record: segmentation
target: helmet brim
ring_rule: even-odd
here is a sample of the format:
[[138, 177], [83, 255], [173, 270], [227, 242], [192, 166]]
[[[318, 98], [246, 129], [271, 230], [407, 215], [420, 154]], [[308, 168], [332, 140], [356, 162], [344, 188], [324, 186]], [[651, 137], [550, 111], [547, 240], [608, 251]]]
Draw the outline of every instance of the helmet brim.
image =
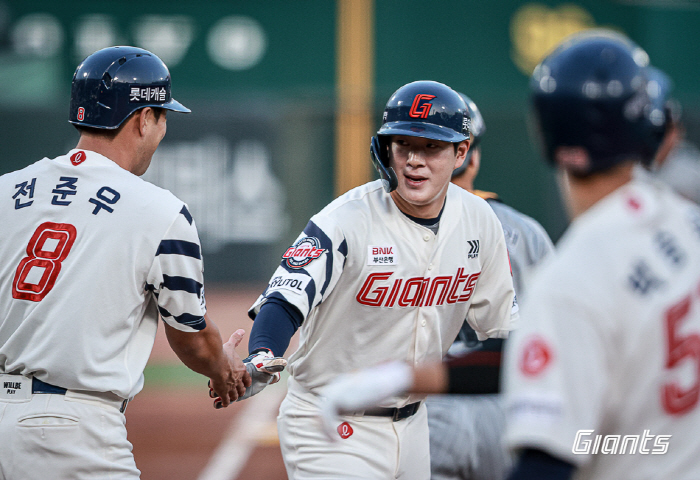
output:
[[453, 143], [468, 140], [467, 136], [454, 131], [450, 128], [429, 123], [419, 122], [414, 122], [399, 121], [395, 122], [388, 122], [381, 127], [377, 133], [379, 135], [398, 135], [420, 137], [449, 142]]
[[171, 99], [170, 101], [164, 104], [160, 105], [153, 105], [153, 107], [157, 107], [162, 108], [173, 111], [183, 113], [191, 113], [191, 110], [183, 105], [175, 99]]

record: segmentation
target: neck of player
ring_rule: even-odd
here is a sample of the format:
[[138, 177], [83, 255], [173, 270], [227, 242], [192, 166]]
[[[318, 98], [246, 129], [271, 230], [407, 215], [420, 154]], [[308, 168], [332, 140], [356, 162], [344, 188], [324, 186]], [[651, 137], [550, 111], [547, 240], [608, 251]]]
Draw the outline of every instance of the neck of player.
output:
[[156, 118], [151, 108], [147, 107], [135, 112], [125, 120], [116, 135], [111, 135], [97, 131], [82, 132], [76, 148], [95, 152], [108, 158], [127, 171], [139, 176], [145, 172], [150, 164], [151, 159], [156, 149], [166, 132], [166, 123], [165, 112], [161, 113], [160, 117]]
[[566, 206], [571, 219], [575, 219], [605, 197], [632, 180], [635, 162], [623, 162], [608, 170], [585, 177], [577, 177], [572, 175], [567, 171], [559, 170], [559, 185], [566, 200]]
[[391, 194], [393, 200], [401, 212], [412, 217], [424, 219], [432, 219], [438, 217], [444, 205], [447, 191], [449, 184], [448, 182], [442, 191], [429, 203], [420, 205], [409, 202], [400, 195], [397, 190], [392, 191]]

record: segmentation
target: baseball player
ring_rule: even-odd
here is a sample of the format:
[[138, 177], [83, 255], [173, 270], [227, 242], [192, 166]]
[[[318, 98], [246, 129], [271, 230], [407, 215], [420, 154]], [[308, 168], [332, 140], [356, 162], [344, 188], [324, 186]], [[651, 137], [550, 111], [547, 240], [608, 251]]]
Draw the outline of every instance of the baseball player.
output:
[[382, 179], [354, 188], [313, 216], [294, 244], [284, 252], [280, 266], [248, 314], [255, 319], [249, 345], [251, 355], [282, 355], [296, 329], [301, 328], [299, 349], [290, 359], [288, 393], [280, 409], [278, 428], [282, 452], [289, 477], [297, 479], [399, 478], [424, 480], [430, 476], [428, 429], [424, 396], [402, 395], [391, 397], [378, 408], [351, 412], [333, 425], [335, 443], [329, 442], [317, 417], [323, 389], [337, 374], [397, 359], [415, 365], [442, 359], [466, 318], [480, 339], [506, 336], [513, 327], [517, 314], [505, 240], [496, 215], [484, 200], [450, 183], [451, 172], [463, 163], [470, 145], [468, 112], [461, 96], [445, 85], [430, 81], [416, 81], [399, 88], [387, 102], [381, 127], [371, 143], [372, 160]]
[[534, 71], [531, 82], [532, 101], [545, 155], [556, 167], [564, 185], [564, 194], [573, 220], [554, 253], [533, 278], [523, 310], [522, 328], [507, 343], [505, 366], [506, 440], [521, 456], [510, 479], [540, 478], [545, 479], [698, 478], [700, 472], [698, 429], [700, 422], [698, 361], [700, 357], [700, 208], [653, 179], [639, 166], [651, 164], [667, 123], [663, 110], [655, 105], [647, 55], [641, 48], [620, 34], [596, 30], [565, 39]]
[[25, 168], [0, 176], [0, 222], [3, 226], [0, 254], [0, 480], [89, 479], [102, 478], [139, 479], [139, 474], [126, 433], [124, 411], [128, 402], [142, 389], [144, 368], [152, 349], [160, 313], [170, 345], [188, 367], [210, 378], [224, 406], [243, 395], [251, 380], [234, 349], [245, 332], [237, 330], [224, 346], [216, 325], [207, 318], [202, 275], [202, 255], [195, 225], [186, 205], [172, 194], [140, 179], [166, 131], [166, 111], [189, 113], [188, 109], [172, 98], [170, 74], [164, 63], [149, 51], [132, 47], [108, 47], [89, 56], [77, 67], [72, 84], [69, 121], [81, 132], [76, 148], [54, 159], [45, 158]]
[[[431, 459], [431, 479], [436, 480], [458, 479], [473, 480], [487, 480], [504, 478], [513, 461], [500, 441], [505, 424], [500, 395], [450, 395], [429, 397], [427, 401]], [[519, 300], [523, 298], [526, 283], [524, 279], [532, 268], [553, 250], [553, 245], [545, 230], [537, 221], [502, 202], [495, 193], [474, 190], [474, 181], [478, 174], [481, 162], [481, 140], [486, 130], [483, 118], [477, 106], [469, 97], [460, 93], [467, 106], [471, 120], [470, 132], [472, 141], [465, 162], [452, 173], [453, 183], [485, 199], [497, 215], [503, 228], [512, 271], [514, 288]], [[459, 338], [449, 350], [452, 364], [465, 370], [470, 367], [476, 370], [470, 375], [480, 377], [480, 384], [489, 381], [494, 385], [498, 386], [500, 374], [500, 354], [504, 340], [494, 338], [479, 343], [473, 330], [466, 321], [460, 332]], [[484, 355], [459, 355], [470, 350]]]

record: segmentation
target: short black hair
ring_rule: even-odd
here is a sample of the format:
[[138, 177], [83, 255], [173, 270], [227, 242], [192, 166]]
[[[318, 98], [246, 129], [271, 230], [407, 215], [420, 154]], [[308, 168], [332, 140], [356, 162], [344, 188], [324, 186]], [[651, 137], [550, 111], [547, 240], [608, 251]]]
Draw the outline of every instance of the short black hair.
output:
[[[112, 140], [116, 137], [130, 118], [141, 109], [138, 109], [133, 112], [115, 129], [104, 129], [73, 124], [78, 131], [82, 136], [83, 133], [95, 135], [99, 135]], [[153, 110], [156, 121], [158, 122], [165, 109], [157, 107], [149, 107]]]

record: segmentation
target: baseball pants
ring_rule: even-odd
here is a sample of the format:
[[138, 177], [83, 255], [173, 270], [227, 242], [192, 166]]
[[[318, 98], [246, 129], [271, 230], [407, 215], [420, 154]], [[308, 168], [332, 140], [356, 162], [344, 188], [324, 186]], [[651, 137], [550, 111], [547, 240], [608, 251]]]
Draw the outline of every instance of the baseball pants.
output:
[[426, 402], [430, 435], [430, 444], [432, 480], [496, 480], [505, 479], [512, 466], [513, 461], [502, 441], [505, 425], [505, 418], [499, 395], [470, 396], [466, 395], [445, 395], [443, 396], [430, 396]]
[[30, 398], [23, 400], [0, 400], [0, 480], [37, 480], [58, 479], [85, 480], [103, 479], [107, 480], [140, 479], [140, 473], [135, 464], [130, 443], [127, 439], [124, 415], [115, 407], [97, 402], [55, 394], [32, 394]]
[[346, 438], [342, 438], [339, 433], [336, 443], [329, 441], [323, 432], [318, 416], [317, 397], [301, 388], [291, 377], [288, 386], [288, 393], [280, 408], [278, 419], [278, 430], [283, 457], [289, 478], [294, 480], [321, 479], [327, 480], [372, 479], [429, 480], [430, 476], [430, 466], [427, 415], [425, 405], [421, 406], [413, 416], [397, 421], [389, 417], [359, 416], [345, 416], [339, 421], [347, 424], [340, 428]]

